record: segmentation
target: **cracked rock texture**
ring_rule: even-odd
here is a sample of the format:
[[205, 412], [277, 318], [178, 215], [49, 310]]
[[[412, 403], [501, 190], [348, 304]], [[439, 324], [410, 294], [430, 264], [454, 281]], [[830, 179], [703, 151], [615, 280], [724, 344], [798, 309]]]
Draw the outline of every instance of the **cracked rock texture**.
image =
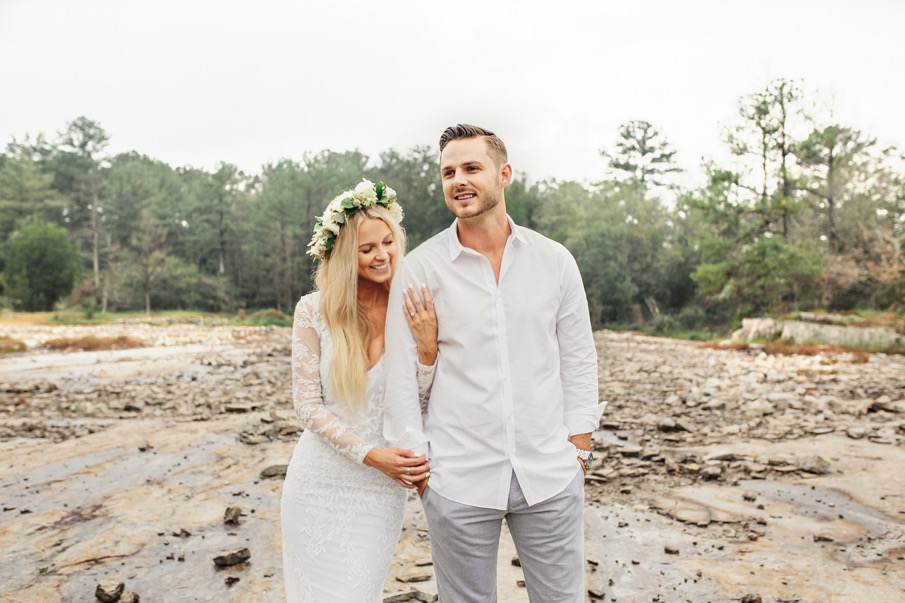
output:
[[[870, 355], [769, 356], [760, 351], [703, 348], [695, 343], [602, 331], [595, 334], [600, 352], [600, 396], [610, 402], [593, 442], [597, 459], [586, 480], [586, 541], [588, 601], [722, 602], [726, 601], [870, 603], [905, 599], [905, 356]], [[127, 323], [97, 327], [31, 327], [0, 324], [0, 333], [26, 341], [28, 351], [0, 358], [0, 602], [94, 600], [99, 585], [124, 585], [125, 594], [148, 601], [276, 601], [282, 598], [279, 521], [280, 475], [300, 431], [290, 404], [289, 329], [219, 325]], [[418, 500], [410, 496], [404, 530], [385, 588], [385, 601], [433, 601], [437, 594], [426, 527]], [[145, 347], [105, 352], [49, 352], [41, 346], [48, 338], [129, 335]], [[497, 567], [501, 602], [528, 601], [516, 555], [505, 528]]]

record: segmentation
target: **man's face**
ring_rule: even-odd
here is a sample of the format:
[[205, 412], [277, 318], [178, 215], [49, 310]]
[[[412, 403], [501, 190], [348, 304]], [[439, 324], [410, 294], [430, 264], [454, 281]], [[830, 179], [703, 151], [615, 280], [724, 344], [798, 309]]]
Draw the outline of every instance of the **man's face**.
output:
[[499, 206], [503, 190], [511, 178], [511, 167], [507, 164], [497, 167], [483, 138], [478, 137], [466, 139], [457, 139], [448, 143], [441, 154], [440, 163], [441, 179], [446, 204], [452, 213], [459, 219], [467, 219], [482, 215]]

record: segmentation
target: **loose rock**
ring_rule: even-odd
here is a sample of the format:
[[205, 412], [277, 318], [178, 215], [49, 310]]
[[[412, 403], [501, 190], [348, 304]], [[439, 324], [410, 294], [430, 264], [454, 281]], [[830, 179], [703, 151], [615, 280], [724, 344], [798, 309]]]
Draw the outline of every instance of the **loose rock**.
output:
[[269, 478], [278, 477], [285, 478], [287, 472], [288, 466], [287, 464], [283, 464], [279, 465], [275, 465], [268, 467], [261, 471], [260, 476], [263, 478]]
[[228, 506], [225, 511], [224, 516], [224, 523], [228, 525], [235, 525], [239, 523], [239, 520], [242, 514], [242, 510], [241, 507], [235, 506]]
[[248, 560], [251, 556], [249, 548], [243, 548], [241, 549], [214, 557], [214, 563], [219, 567], [226, 567], [238, 564]]
[[95, 591], [95, 597], [103, 603], [115, 603], [120, 600], [120, 598], [123, 593], [125, 586], [123, 582], [113, 579], [112, 579], [99, 582]]

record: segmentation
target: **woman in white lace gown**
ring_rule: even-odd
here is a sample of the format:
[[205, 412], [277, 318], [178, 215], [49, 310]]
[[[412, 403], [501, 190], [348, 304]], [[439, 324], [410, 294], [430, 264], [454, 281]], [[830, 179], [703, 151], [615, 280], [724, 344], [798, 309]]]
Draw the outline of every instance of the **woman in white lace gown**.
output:
[[[293, 403], [305, 430], [294, 449], [284, 484], [281, 505], [283, 565], [287, 602], [338, 603], [369, 603], [381, 601], [382, 588], [401, 529], [406, 491], [430, 474], [425, 458], [403, 449], [387, 448], [382, 434], [384, 379], [383, 342], [389, 283], [404, 249], [404, 235], [398, 223], [402, 214], [391, 188], [365, 181], [354, 190], [334, 198], [319, 221], [308, 253], [320, 260], [316, 280], [318, 290], [301, 298], [295, 310], [292, 340]], [[422, 399], [428, 394], [436, 358], [436, 320], [428, 292], [423, 291], [424, 303], [418, 295], [407, 296], [409, 322], [419, 346], [418, 380]]]

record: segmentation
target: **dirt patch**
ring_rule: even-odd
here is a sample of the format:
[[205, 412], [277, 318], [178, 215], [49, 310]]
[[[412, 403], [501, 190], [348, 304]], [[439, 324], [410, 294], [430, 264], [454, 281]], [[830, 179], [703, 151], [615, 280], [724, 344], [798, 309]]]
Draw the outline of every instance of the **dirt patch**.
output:
[[23, 341], [6, 336], [0, 336], [0, 354], [7, 354], [11, 353], [24, 352], [27, 346]]

